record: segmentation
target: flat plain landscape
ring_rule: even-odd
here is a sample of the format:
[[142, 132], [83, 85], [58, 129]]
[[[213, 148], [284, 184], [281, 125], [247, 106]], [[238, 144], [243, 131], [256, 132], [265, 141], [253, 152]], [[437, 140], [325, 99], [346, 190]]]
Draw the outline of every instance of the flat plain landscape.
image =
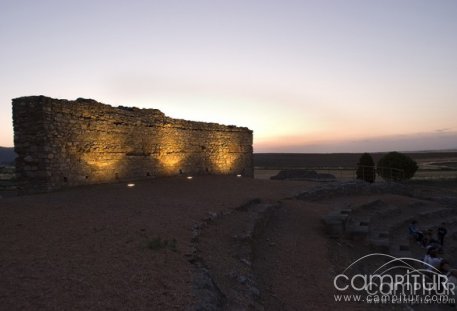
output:
[[[296, 168], [314, 170], [320, 172], [333, 174], [337, 179], [346, 180], [350, 180], [355, 179], [355, 172], [361, 153], [324, 153], [320, 154], [316, 153], [258, 153], [254, 155], [254, 159], [256, 178], [268, 179], [280, 170]], [[431, 179], [457, 179], [457, 152], [453, 151], [445, 152], [438, 151], [436, 152], [421, 152], [405, 153], [418, 163], [419, 169], [416, 173], [414, 179], [418, 180]], [[372, 153], [375, 163], [386, 153]]]

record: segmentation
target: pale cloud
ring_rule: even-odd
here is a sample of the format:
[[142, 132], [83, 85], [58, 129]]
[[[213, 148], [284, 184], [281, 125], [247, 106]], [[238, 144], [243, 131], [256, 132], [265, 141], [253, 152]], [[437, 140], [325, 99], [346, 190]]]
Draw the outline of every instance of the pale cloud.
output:
[[435, 132], [440, 133], [446, 133], [454, 129], [452, 128], [441, 128], [443, 129], [439, 129], [435, 130]]

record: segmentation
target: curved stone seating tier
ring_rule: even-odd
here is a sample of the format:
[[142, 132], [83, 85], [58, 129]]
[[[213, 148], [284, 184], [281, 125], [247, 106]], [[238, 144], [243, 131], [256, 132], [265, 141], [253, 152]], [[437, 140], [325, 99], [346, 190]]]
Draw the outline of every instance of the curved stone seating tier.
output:
[[[390, 239], [390, 244], [389, 251], [392, 255], [405, 254], [406, 245], [409, 245], [410, 249], [409, 256], [416, 257], [422, 257], [424, 252], [413, 239], [411, 239], [408, 233], [408, 227], [412, 220], [412, 219], [416, 219], [419, 223], [421, 230], [426, 230], [430, 228], [436, 229], [444, 220], [448, 225], [448, 236], [447, 240], [449, 241], [451, 236], [454, 237], [457, 230], [457, 208], [440, 208], [440, 209], [427, 213], [421, 213], [417, 216], [405, 221], [394, 228], [392, 228]], [[411, 253], [411, 249], [416, 250], [415, 252]]]
[[[419, 213], [429, 213], [435, 211], [436, 207], [425, 204], [413, 204], [406, 206], [389, 205], [381, 201], [376, 203], [376, 209], [372, 207], [375, 204], [370, 204], [372, 213], [366, 213], [362, 216], [353, 216], [353, 212], [349, 215], [346, 227], [347, 236], [351, 238], [354, 236], [353, 232], [360, 233], [364, 227], [366, 235], [369, 239], [369, 243], [373, 245], [376, 249], [385, 251], [389, 244], [389, 238], [392, 228], [401, 225], [405, 222], [408, 222]], [[365, 213], [368, 209], [363, 209]], [[385, 204], [381, 206], [380, 202]]]
[[[369, 243], [374, 250], [385, 252], [387, 251], [391, 253], [393, 252], [398, 255], [404, 256], [408, 250], [409, 243], [407, 234], [404, 233], [396, 235], [395, 232], [397, 228], [402, 228], [406, 225], [406, 230], [413, 218], [415, 220], [417, 214], [424, 214], [436, 212], [436, 207], [432, 207], [425, 205], [418, 206], [415, 204], [399, 208], [399, 212], [392, 214], [385, 213], [384, 217], [376, 218], [371, 227], [370, 226]], [[405, 240], [400, 238], [406, 236]], [[394, 246], [395, 244], [399, 247]]]
[[353, 207], [347, 218], [345, 226], [346, 235], [350, 238], [365, 238], [369, 233], [369, 227], [371, 226], [372, 218], [379, 217], [385, 213], [390, 213], [394, 214], [398, 212], [399, 208], [396, 206], [392, 206], [381, 200], [375, 200], [370, 202], [366, 203]]
[[378, 232], [390, 232], [394, 228], [399, 225], [404, 223], [405, 221], [409, 221], [413, 218], [418, 214], [434, 212], [436, 209], [436, 207], [424, 205], [420, 206], [413, 206], [411, 205], [409, 206], [400, 207], [396, 206], [396, 209], [387, 209], [381, 214], [373, 218], [373, 223], [370, 229], [372, 236], [374, 237], [378, 236]]
[[[436, 208], [430, 212], [422, 212], [415, 216], [413, 215], [408, 219], [402, 222], [391, 228], [391, 232], [395, 235], [408, 234], [408, 227], [413, 219], [417, 220], [419, 224], [419, 228], [423, 231], [430, 228], [436, 228], [444, 221], [448, 223], [454, 223], [457, 219], [457, 208], [442, 208], [436, 209]], [[452, 230], [457, 230], [457, 229], [452, 228], [450, 224], [448, 227], [448, 231]]]
[[[389, 205], [381, 200], [377, 200], [349, 209], [342, 210], [331, 213], [327, 216], [327, 228], [332, 228], [332, 236], [343, 236], [355, 240], [367, 240], [368, 244], [376, 251], [388, 252], [396, 256], [401, 256], [408, 257], [412, 256], [411, 251], [411, 241], [408, 232], [408, 227], [413, 219], [417, 220], [421, 228], [425, 229], [432, 228], [436, 229], [439, 224], [444, 221], [448, 223], [448, 237], [457, 230], [457, 208], [453, 208], [437, 207], [434, 203], [429, 204], [426, 202], [417, 202], [404, 206]], [[457, 235], [451, 237], [457, 239]]]
[[[436, 229], [444, 220], [448, 225], [448, 240], [457, 240], [457, 217], [457, 209], [453, 205], [445, 204], [435, 198], [415, 197], [411, 195], [392, 192], [387, 197], [369, 198], [358, 197], [355, 201], [334, 201], [333, 204], [344, 207], [330, 213], [322, 219], [330, 236], [340, 238], [344, 237], [349, 239], [363, 241], [375, 251], [390, 253], [396, 256], [411, 257], [413, 254], [423, 256], [423, 248], [412, 240], [408, 232], [408, 227], [412, 220], [418, 220], [421, 231], [431, 228]], [[315, 199], [320, 197], [309, 195], [301, 199]], [[351, 202], [359, 202], [351, 207]]]
[[351, 216], [358, 216], [360, 215], [365, 216], [369, 215], [370, 216], [376, 213], [381, 213], [386, 210], [386, 205], [388, 205], [385, 201], [378, 199], [373, 201], [355, 206], [356, 207], [352, 207], [351, 214]]

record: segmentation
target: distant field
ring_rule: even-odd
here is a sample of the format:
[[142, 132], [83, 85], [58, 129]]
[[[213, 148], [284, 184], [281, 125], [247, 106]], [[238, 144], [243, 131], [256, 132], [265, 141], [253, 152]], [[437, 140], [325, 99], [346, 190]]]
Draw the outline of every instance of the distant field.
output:
[[[311, 153], [307, 154], [283, 153], [258, 153], [254, 155], [254, 165], [258, 168], [295, 168], [299, 167], [310, 168], [316, 168], [355, 167], [362, 153], [333, 153], [325, 154]], [[457, 152], [426, 152], [422, 153], [405, 153], [415, 160], [421, 165], [435, 165], [449, 162], [455, 165], [457, 164]], [[376, 163], [385, 153], [371, 153]]]
[[[329, 173], [334, 175], [341, 180], [354, 179], [356, 166], [361, 154], [357, 153], [310, 154], [263, 153], [254, 155], [255, 174], [256, 178], [267, 179], [274, 175], [281, 169], [298, 168], [312, 169], [322, 173]], [[415, 176], [415, 179], [452, 179], [457, 178], [457, 152], [424, 152], [422, 153], [406, 153], [418, 163], [419, 169]], [[373, 157], [376, 163], [385, 153], [372, 153]]]
[[11, 166], [0, 166], [0, 191], [10, 190], [14, 190], [16, 187], [16, 183], [15, 168]]
[[[334, 175], [338, 180], [351, 180], [355, 179], [355, 169], [334, 169], [328, 168], [330, 169], [312, 169], [320, 173], [326, 173]], [[256, 168], [254, 171], [254, 177], [258, 179], [269, 179], [280, 171], [280, 169], [266, 169]]]

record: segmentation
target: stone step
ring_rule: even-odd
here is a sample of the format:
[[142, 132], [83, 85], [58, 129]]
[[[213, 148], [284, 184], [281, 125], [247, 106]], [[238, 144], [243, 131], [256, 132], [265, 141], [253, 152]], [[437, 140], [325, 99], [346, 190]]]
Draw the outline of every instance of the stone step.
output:
[[390, 235], [389, 231], [387, 231], [371, 230], [371, 226], [370, 229], [370, 238], [375, 239], [380, 239], [378, 238], [385, 239], [390, 237]]
[[347, 216], [336, 213], [331, 213], [333, 214], [326, 215], [322, 220], [324, 224], [326, 232], [330, 237], [335, 237], [333, 238], [341, 237], [344, 235], [345, 229], [345, 223]]
[[[408, 234], [408, 227], [413, 219], [419, 220], [419, 228], [424, 229], [421, 227], [429, 227], [423, 224], [435, 223], [434, 224], [438, 225], [443, 221], [438, 219], [447, 213], [448, 208], [443, 208], [437, 209], [435, 208], [430, 210], [422, 212], [416, 215], [410, 215], [406, 218], [402, 218], [401, 221], [398, 221], [388, 229], [392, 237], [393, 236], [397, 236], [403, 234]], [[457, 213], [456, 216], [457, 218]]]
[[390, 248], [390, 240], [385, 238], [379, 238], [375, 239], [370, 239], [369, 242], [371, 248], [376, 251], [383, 252], [389, 252]]
[[[414, 210], [408, 209], [404, 209], [402, 212], [395, 215], [385, 215], [382, 217], [373, 218], [373, 230], [378, 231], [382, 230], [386, 231], [391, 232], [396, 229], [405, 225], [405, 224], [409, 225], [409, 224], [413, 219], [417, 219], [417, 215]], [[428, 213], [434, 210], [430, 209], [427, 211], [422, 211]]]
[[351, 214], [355, 217], [365, 216], [369, 216], [380, 213], [384, 212], [387, 209], [392, 208], [396, 208], [391, 206], [387, 203], [381, 200], [375, 200], [370, 202], [353, 207], [352, 210]]
[[412, 253], [410, 247], [409, 242], [405, 241], [401, 241], [400, 243], [396, 244], [391, 244], [390, 247], [389, 253], [394, 256], [399, 257], [411, 257], [412, 255]]
[[339, 212], [340, 214], [349, 216], [351, 214], [352, 210], [351, 208], [347, 208], [339, 210]]
[[368, 237], [369, 229], [369, 222], [360, 222], [356, 225], [346, 229], [346, 233], [349, 238], [355, 240], [360, 240], [365, 239]]

